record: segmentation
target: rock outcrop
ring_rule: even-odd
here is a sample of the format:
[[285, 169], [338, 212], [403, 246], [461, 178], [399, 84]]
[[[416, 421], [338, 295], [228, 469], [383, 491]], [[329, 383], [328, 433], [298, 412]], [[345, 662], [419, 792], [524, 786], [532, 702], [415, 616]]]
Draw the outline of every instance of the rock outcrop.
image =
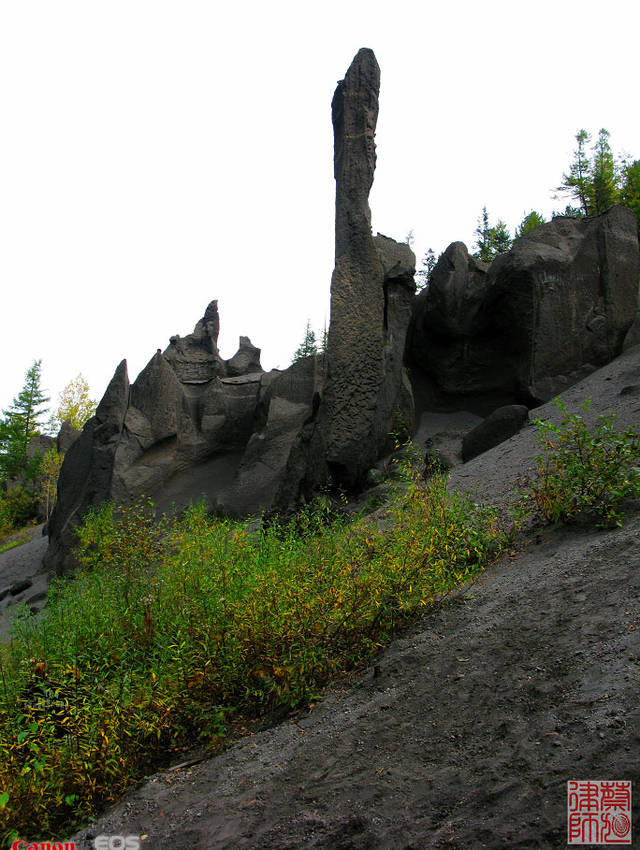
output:
[[335, 266], [331, 282], [331, 315], [327, 351], [327, 376], [320, 420], [324, 442], [324, 452], [331, 479], [351, 486], [361, 481], [384, 449], [395, 421], [403, 421], [408, 429], [412, 429], [412, 407], [411, 390], [403, 370], [402, 355], [414, 286], [415, 258], [408, 245], [400, 245], [384, 237], [372, 238], [369, 200], [376, 160], [374, 136], [378, 114], [380, 71], [372, 50], [360, 49], [343, 79], [338, 84], [332, 101], [332, 115], [334, 131], [334, 172], [336, 183]]
[[88, 508], [107, 498], [123, 504], [145, 493], [153, 499], [160, 510], [183, 507], [203, 496], [212, 511], [234, 515], [289, 510], [324, 483], [359, 484], [387, 446], [393, 429], [413, 429], [413, 396], [402, 359], [414, 290], [415, 257], [409, 247], [381, 235], [373, 238], [368, 200], [375, 167], [375, 129], [378, 110], [379, 69], [372, 50], [364, 49], [358, 52], [343, 81], [338, 84], [332, 106], [335, 140], [336, 209], [336, 264], [331, 283], [331, 316], [327, 355], [304, 358], [285, 371], [263, 372], [259, 352], [246, 337], [241, 337], [239, 351], [229, 360], [222, 360], [217, 344], [220, 321], [216, 301], [212, 301], [190, 336], [173, 336], [167, 349], [156, 354], [130, 387], [124, 362], [120, 365], [95, 415], [69, 453], [61, 474], [58, 503], [50, 524], [51, 541], [46, 563], [63, 571], [73, 564], [69, 554], [73, 529]]
[[67, 453], [59, 478], [58, 501], [49, 524], [50, 546], [44, 563], [63, 572], [73, 563], [70, 553], [74, 528], [88, 509], [107, 499], [126, 504], [144, 493], [154, 499], [161, 510], [180, 509], [203, 496], [215, 510], [222, 494], [231, 481], [254, 428], [263, 375], [259, 351], [243, 336], [237, 354], [226, 362], [218, 352], [219, 315], [216, 301], [211, 302], [190, 336], [172, 338], [164, 354], [158, 350], [131, 386], [125, 360], [119, 365], [96, 412]]
[[621, 353], [624, 338], [635, 318], [640, 274], [636, 218], [629, 209], [616, 206], [603, 215], [589, 219], [556, 218], [517, 241], [510, 252], [498, 256], [489, 267], [469, 257], [463, 243], [452, 243], [438, 262], [429, 285], [416, 300], [407, 350], [410, 362], [430, 375], [443, 392], [458, 395], [502, 394], [530, 405], [545, 401]]
[[417, 437], [440, 465], [454, 466], [510, 433], [526, 419], [526, 407], [504, 409], [470, 431], [498, 406], [519, 401], [531, 407], [617, 355], [636, 313], [640, 265], [635, 217], [622, 207], [590, 220], [556, 219], [519, 240], [511, 251], [487, 265], [470, 258], [463, 243], [453, 243], [439, 260], [427, 290], [414, 298], [415, 258], [409, 246], [372, 232], [369, 199], [375, 168], [375, 139], [380, 71], [372, 50], [361, 49], [337, 87], [332, 104], [336, 190], [336, 253], [331, 285], [331, 317], [326, 354], [306, 357], [284, 371], [263, 372], [259, 350], [244, 336], [234, 357], [224, 361], [218, 349], [219, 318], [217, 302], [212, 300], [191, 335], [173, 337], [163, 353], [159, 349], [131, 386], [124, 361], [120, 364], [95, 414], [67, 452], [60, 476], [57, 504], [49, 524], [50, 542], [45, 565], [64, 571], [72, 566], [73, 530], [88, 509], [108, 498], [124, 504], [146, 493], [160, 510], [181, 509], [204, 497], [210, 511], [234, 516], [287, 511], [328, 483], [354, 489], [377, 477], [371, 469], [393, 445], [393, 433], [413, 434], [418, 419]]

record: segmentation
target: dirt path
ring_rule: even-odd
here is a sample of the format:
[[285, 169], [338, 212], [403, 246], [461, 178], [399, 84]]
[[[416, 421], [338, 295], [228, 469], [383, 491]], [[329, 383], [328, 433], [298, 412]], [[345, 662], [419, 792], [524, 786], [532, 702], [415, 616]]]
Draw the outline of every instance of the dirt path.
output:
[[158, 773], [74, 839], [81, 848], [93, 847], [89, 834], [145, 834], [144, 850], [159, 848], [327, 848], [557, 848], [566, 846], [566, 781], [572, 779], [609, 778], [638, 780], [640, 717], [640, 517], [635, 516], [624, 529], [609, 531], [546, 529], [518, 558], [507, 558], [392, 645], [351, 689], [333, 692], [309, 715], [247, 738], [218, 758], [181, 770]]
[[10, 614], [14, 605], [22, 601], [35, 611], [45, 606], [47, 593], [50, 582], [50, 575], [41, 572], [42, 562], [48, 543], [47, 538], [42, 536], [42, 524], [23, 531], [14, 537], [25, 536], [29, 541], [0, 554], [0, 640], [6, 640], [9, 634], [10, 622]]

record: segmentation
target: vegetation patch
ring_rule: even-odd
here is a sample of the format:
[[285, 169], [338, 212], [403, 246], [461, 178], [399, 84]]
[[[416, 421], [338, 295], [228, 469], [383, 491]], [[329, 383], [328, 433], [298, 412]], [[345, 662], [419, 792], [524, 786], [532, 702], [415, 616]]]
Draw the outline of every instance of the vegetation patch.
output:
[[[603, 528], [621, 525], [625, 501], [640, 498], [640, 436], [633, 427], [619, 433], [614, 427], [615, 414], [599, 415], [594, 428], [590, 429], [581, 414], [570, 414], [559, 400], [555, 402], [564, 415], [559, 425], [536, 418], [539, 440], [545, 452], [537, 457], [537, 478], [531, 486], [531, 495], [538, 509], [549, 522], [570, 522], [582, 517], [593, 518], [597, 526]], [[582, 408], [588, 411], [588, 401]]]
[[74, 579], [58, 580], [52, 585], [46, 618], [36, 622], [25, 613], [15, 623], [13, 641], [2, 649], [0, 673], [0, 831], [4, 841], [68, 831], [121, 794], [127, 786], [153, 768], [168, 762], [177, 750], [200, 742], [213, 748], [223, 746], [229, 721], [262, 714], [275, 708], [308, 704], [336, 672], [361, 664], [410, 619], [441, 595], [478, 573], [501, 545], [495, 512], [449, 492], [442, 476], [425, 482], [408, 467], [387, 513], [349, 518], [332, 516], [324, 501], [304, 510], [292, 520], [253, 530], [248, 525], [209, 517], [202, 506], [192, 508], [185, 516], [156, 522], [148, 500], [121, 511], [108, 504], [88, 516], [79, 533], [78, 557], [83, 566]]

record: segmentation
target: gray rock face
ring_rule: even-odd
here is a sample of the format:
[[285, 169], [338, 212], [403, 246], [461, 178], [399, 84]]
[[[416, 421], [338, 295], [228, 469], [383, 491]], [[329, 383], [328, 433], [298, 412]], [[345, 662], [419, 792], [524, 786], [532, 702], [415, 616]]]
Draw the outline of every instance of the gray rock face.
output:
[[38, 434], [30, 439], [26, 449], [26, 455], [28, 459], [32, 459], [38, 456], [42, 459], [47, 453], [47, 452], [56, 447], [56, 440], [50, 436]]
[[299, 448], [304, 423], [313, 418], [314, 396], [322, 386], [321, 358], [309, 358], [283, 372], [264, 373], [260, 364], [260, 352], [247, 337], [241, 337], [239, 351], [228, 362], [221, 359], [217, 347], [219, 324], [217, 303], [213, 301], [191, 335], [173, 338], [165, 353], [157, 352], [130, 387], [125, 362], [121, 362], [95, 414], [69, 450], [60, 474], [57, 503], [49, 523], [50, 544], [44, 564], [63, 572], [73, 567], [74, 530], [87, 509], [109, 498], [124, 505], [146, 493], [160, 510], [181, 509], [204, 497], [210, 509], [243, 515], [295, 501], [305, 469], [305, 456]]
[[483, 421], [465, 435], [462, 442], [462, 457], [465, 462], [485, 452], [518, 433], [528, 419], [528, 407], [521, 405], [507, 405], [499, 408], [492, 413]]
[[69, 420], [65, 420], [61, 425], [59, 432], [56, 438], [56, 442], [57, 450], [64, 455], [79, 436], [81, 432], [75, 429]]
[[185, 384], [202, 384], [208, 382], [214, 377], [225, 372], [225, 368], [219, 353], [217, 345], [219, 330], [219, 318], [217, 300], [213, 300], [208, 306], [203, 317], [197, 324], [192, 334], [182, 338], [178, 335], [171, 337], [170, 344], [163, 354], [165, 358], [171, 366], [179, 381]]
[[328, 467], [334, 479], [351, 485], [361, 480], [380, 454], [391, 430], [397, 409], [402, 408], [405, 416], [412, 416], [411, 391], [403, 373], [401, 354], [414, 284], [415, 258], [409, 248], [382, 237], [375, 241], [371, 232], [371, 218], [368, 200], [376, 162], [374, 135], [377, 120], [380, 73], [373, 51], [362, 48], [354, 59], [344, 79], [338, 83], [332, 103], [334, 134], [334, 172], [336, 183], [336, 258], [331, 283], [331, 315], [327, 351], [327, 376], [322, 410], [320, 418]]
[[257, 425], [248, 442], [232, 487], [217, 504], [218, 510], [233, 515], [257, 513], [263, 510], [287, 510], [296, 504], [307, 475], [308, 439], [312, 430], [324, 377], [323, 356], [310, 356], [299, 360], [285, 371], [269, 373], [261, 381], [258, 405]]
[[535, 229], [487, 267], [469, 258], [462, 243], [451, 244], [435, 268], [430, 285], [416, 300], [411, 327], [408, 355], [411, 362], [432, 376], [442, 391], [458, 394], [504, 393], [532, 404], [545, 401], [620, 353], [623, 341], [636, 313], [640, 267], [635, 217], [629, 209], [616, 207], [602, 215], [589, 220], [558, 218]]
[[49, 547], [44, 559], [45, 568], [54, 568], [60, 573], [72, 567], [74, 562], [71, 550], [75, 541], [74, 530], [88, 509], [96, 506], [110, 497], [115, 455], [122, 432], [128, 403], [129, 385], [126, 363], [124, 359], [119, 365], [96, 411], [96, 415], [87, 422], [79, 438], [74, 442], [65, 456], [59, 476], [57, 502], [49, 521]]

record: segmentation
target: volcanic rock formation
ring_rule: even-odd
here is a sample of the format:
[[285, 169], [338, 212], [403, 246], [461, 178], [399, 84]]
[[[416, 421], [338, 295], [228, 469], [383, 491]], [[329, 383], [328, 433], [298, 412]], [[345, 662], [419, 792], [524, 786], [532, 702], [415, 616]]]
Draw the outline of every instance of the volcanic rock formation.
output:
[[490, 394], [509, 396], [531, 406], [545, 401], [620, 354], [625, 336], [635, 318], [640, 271], [636, 221], [632, 210], [616, 206], [604, 214], [590, 219], [555, 218], [516, 241], [512, 249], [487, 265], [469, 257], [465, 246], [459, 242], [451, 244], [437, 263], [429, 286], [416, 298], [409, 336], [408, 357], [412, 365], [428, 373], [442, 392], [459, 396]]
[[374, 136], [377, 119], [380, 71], [372, 50], [363, 48], [356, 55], [344, 79], [338, 83], [332, 102], [332, 115], [334, 131], [334, 173], [336, 182], [335, 265], [331, 283], [331, 316], [327, 353], [327, 377], [320, 420], [323, 431], [326, 459], [332, 478], [351, 485], [359, 482], [384, 450], [396, 420], [411, 430], [413, 417], [411, 390], [403, 368], [402, 355], [414, 286], [415, 258], [410, 248], [385, 237], [372, 238], [369, 200], [376, 160]]
[[[619, 207], [588, 221], [558, 218], [518, 240], [513, 249], [487, 266], [470, 257], [463, 243], [453, 243], [440, 258], [428, 287], [414, 298], [415, 258], [409, 246], [372, 233], [368, 199], [375, 168], [375, 133], [380, 73], [373, 51], [361, 49], [337, 87], [332, 104], [336, 190], [336, 258], [331, 284], [331, 317], [326, 354], [304, 358], [283, 371], [263, 372], [259, 351], [243, 336], [237, 354], [225, 361], [218, 351], [219, 314], [216, 300], [211, 302], [190, 336], [172, 338], [165, 352], [158, 351], [130, 387], [125, 360], [119, 365], [95, 414], [68, 451], [60, 475], [57, 504], [49, 524], [50, 544], [44, 563], [63, 572], [72, 566], [73, 531], [88, 509], [108, 498], [124, 504], [146, 493], [160, 510], [181, 509], [204, 497], [210, 511], [237, 516], [292, 509], [327, 483], [354, 488], [380, 477], [370, 469], [392, 446], [394, 432], [414, 433], [437, 461], [451, 467], [511, 434], [526, 420], [526, 408], [506, 407], [482, 425], [479, 417], [517, 401], [529, 407], [548, 398], [618, 354], [636, 313], [640, 267], [636, 222], [631, 211]], [[454, 438], [443, 424], [452, 410]]]

